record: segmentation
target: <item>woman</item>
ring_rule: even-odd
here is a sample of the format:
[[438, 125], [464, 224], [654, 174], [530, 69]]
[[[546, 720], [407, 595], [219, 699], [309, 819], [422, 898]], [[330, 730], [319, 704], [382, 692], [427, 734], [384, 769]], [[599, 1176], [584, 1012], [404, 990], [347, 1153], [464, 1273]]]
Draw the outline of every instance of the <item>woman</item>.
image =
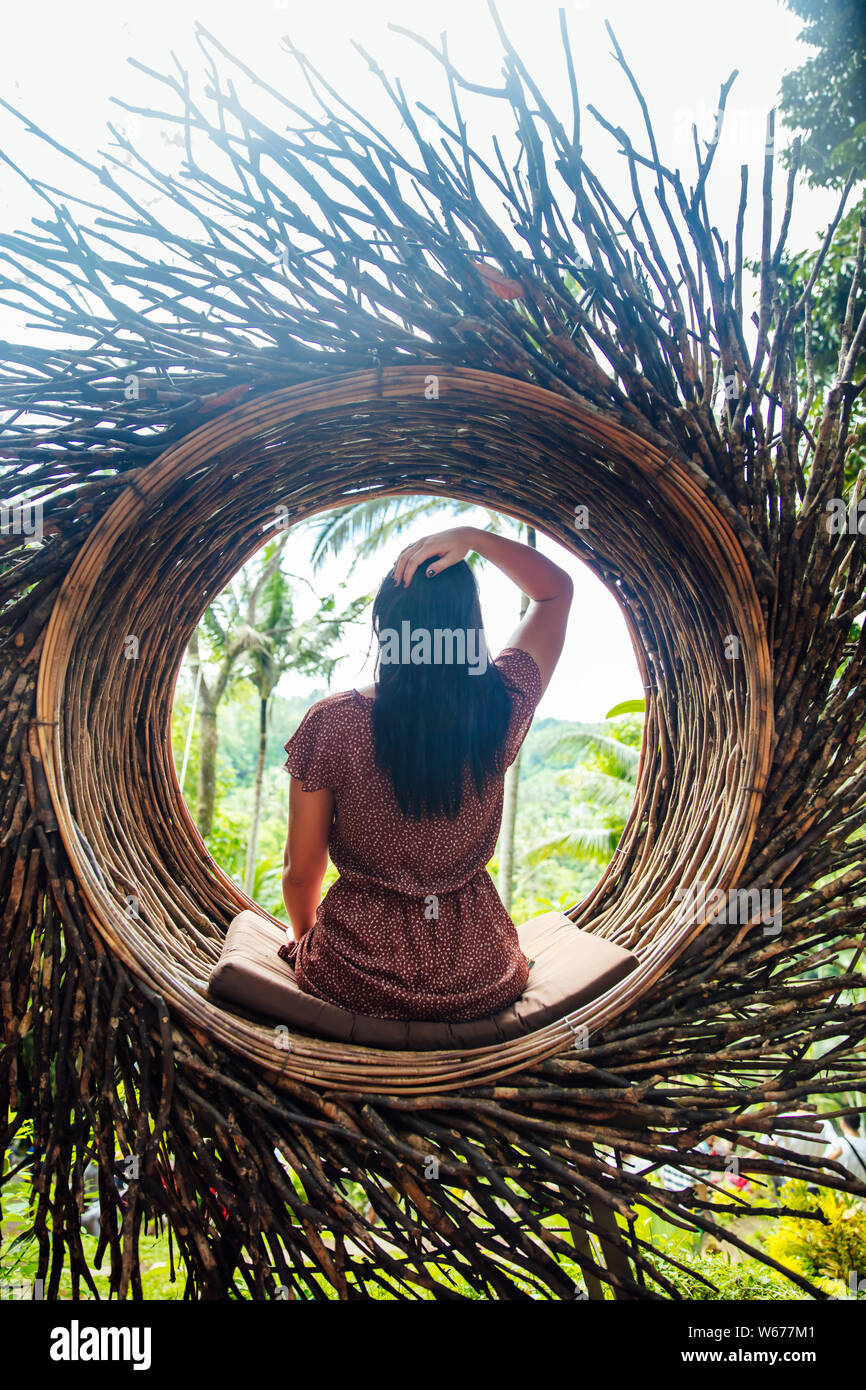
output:
[[[403, 550], [373, 603], [373, 627], [379, 643], [376, 685], [327, 697], [311, 707], [285, 748], [291, 781], [288, 833], [284, 858], [283, 893], [293, 933], [278, 953], [293, 967], [301, 989], [357, 1013], [383, 1018], [464, 1021], [495, 1014], [518, 998], [526, 986], [530, 964], [520, 949], [517, 932], [484, 867], [494, 852], [501, 821], [504, 771], [514, 760], [562, 650], [574, 585], [566, 572], [531, 547], [476, 528], [459, 527], [428, 536]], [[495, 663], [487, 663], [477, 585], [464, 558], [471, 549], [501, 569], [531, 599], [527, 612]], [[319, 902], [329, 854], [340, 876]]]

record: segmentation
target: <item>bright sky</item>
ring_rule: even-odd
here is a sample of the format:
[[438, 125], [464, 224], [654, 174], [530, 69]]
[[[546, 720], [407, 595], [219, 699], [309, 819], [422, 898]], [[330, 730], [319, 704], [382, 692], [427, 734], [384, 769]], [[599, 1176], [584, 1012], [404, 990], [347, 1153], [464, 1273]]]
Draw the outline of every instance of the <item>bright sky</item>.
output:
[[[163, 73], [174, 70], [174, 55], [200, 93], [206, 65], [195, 35], [196, 19], [264, 79], [304, 105], [310, 100], [279, 40], [287, 34], [347, 101], [392, 135], [397, 118], [351, 41], [356, 39], [406, 91], [451, 118], [439, 65], [416, 44], [388, 30], [389, 20], [404, 25], [436, 44], [445, 30], [450, 56], [462, 73], [481, 83], [500, 85], [501, 48], [484, 0], [272, 0], [151, 0], [137, 7], [113, 0], [41, 0], [37, 5], [6, 7], [0, 63], [0, 90], [8, 103], [68, 146], [102, 163], [95, 151], [109, 149], [106, 121], [120, 123], [161, 169], [172, 169], [182, 152], [162, 137], [158, 124], [127, 117], [109, 98], [177, 110], [158, 84], [126, 63], [130, 56]], [[649, 102], [664, 163], [682, 169], [688, 185], [694, 165], [691, 124], [703, 139], [710, 137], [720, 84], [738, 69], [709, 186], [710, 214], [725, 236], [732, 233], [739, 193], [739, 165], [749, 163], [751, 196], [745, 239], [748, 255], [758, 247], [760, 182], [766, 112], [776, 101], [780, 76], [809, 55], [795, 40], [801, 22], [776, 0], [727, 0], [721, 6], [669, 0], [565, 0], [584, 112], [582, 141], [588, 161], [622, 206], [631, 206], [623, 185], [624, 161], [587, 110], [592, 103], [642, 145], [640, 117], [627, 82], [613, 58], [604, 20], [608, 18]], [[599, 719], [615, 702], [641, 693], [637, 668], [616, 602], [579, 563], [542, 538], [541, 547], [569, 567], [578, 585], [568, 647], [539, 712], [564, 718]], [[570, 125], [570, 103], [559, 35], [558, 2], [498, 0], [500, 19], [547, 99]], [[26, 132], [10, 112], [2, 112], [2, 148], [18, 165], [65, 189], [81, 187], [79, 174]], [[833, 213], [836, 196], [800, 187], [788, 244], [797, 249], [815, 244]], [[492, 649], [506, 641], [517, 606], [516, 590], [494, 573], [483, 580], [482, 592]], [[3, 228], [18, 229], [43, 209], [24, 183], [5, 173], [0, 196]], [[474, 144], [506, 113], [497, 102], [465, 100]], [[369, 681], [369, 669], [361, 665], [366, 633], [355, 658], [344, 661], [335, 688]], [[358, 574], [361, 587], [373, 587], [393, 558], [387, 555]], [[323, 590], [340, 575], [326, 568], [313, 581]], [[775, 195], [779, 207], [786, 177], [778, 170]], [[8, 315], [0, 315], [0, 333], [10, 332]], [[512, 135], [506, 124], [497, 131], [506, 144]], [[301, 547], [293, 555], [293, 567], [306, 560]]]

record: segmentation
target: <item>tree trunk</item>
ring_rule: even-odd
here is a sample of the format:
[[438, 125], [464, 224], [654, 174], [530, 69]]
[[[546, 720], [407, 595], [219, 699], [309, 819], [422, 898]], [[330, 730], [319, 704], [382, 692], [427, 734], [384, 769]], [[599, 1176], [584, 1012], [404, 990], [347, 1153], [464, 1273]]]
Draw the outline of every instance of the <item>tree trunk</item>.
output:
[[219, 737], [217, 721], [218, 707], [226, 691], [232, 670], [243, 649], [237, 642], [229, 644], [222, 657], [216, 681], [210, 686], [204, 674], [199, 646], [199, 632], [197, 628], [190, 641], [189, 648], [192, 670], [200, 672], [198, 695], [198, 707], [200, 722], [200, 750], [195, 819], [200, 832], [205, 839], [211, 833], [215, 810], [216, 784], [216, 763]]
[[515, 835], [518, 799], [519, 773], [522, 754], [522, 748], [506, 773], [505, 780], [502, 823], [500, 839], [501, 849], [499, 868], [499, 894], [507, 910], [511, 912], [513, 892]]
[[217, 710], [204, 691], [203, 681], [199, 693], [200, 745], [196, 819], [199, 830], [204, 839], [210, 834], [213, 825], [216, 789], [216, 759], [218, 743]]
[[259, 742], [253, 793], [252, 815], [247, 850], [244, 880], [244, 890], [248, 896], [253, 896], [261, 806], [266, 751], [268, 698], [263, 696], [260, 700]]

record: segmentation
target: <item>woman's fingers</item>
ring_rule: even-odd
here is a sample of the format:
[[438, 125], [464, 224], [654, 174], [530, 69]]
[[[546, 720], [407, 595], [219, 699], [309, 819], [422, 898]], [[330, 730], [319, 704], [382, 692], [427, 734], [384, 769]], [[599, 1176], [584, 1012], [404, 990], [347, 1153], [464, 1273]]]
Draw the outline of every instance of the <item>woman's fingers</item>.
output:
[[421, 564], [430, 559], [435, 559], [436, 564], [428, 567], [427, 573], [437, 573], [457, 563], [466, 555], [468, 547], [461, 542], [464, 534], [460, 529], [438, 533], [421, 539], [406, 547], [401, 552], [394, 567], [394, 582], [408, 586], [415, 572]]
[[441, 542], [433, 538], [427, 546], [420, 550], [411, 558], [407, 567], [407, 585], [411, 580], [412, 576], [417, 568], [422, 565], [426, 565], [426, 574], [431, 577], [456, 564], [463, 558], [464, 553], [458, 546], [444, 547]]
[[402, 576], [406, 558], [411, 547], [406, 547], [400, 552], [394, 565], [393, 572], [395, 583], [399, 585], [402, 581]]
[[434, 548], [431, 552], [431, 556], [435, 557], [426, 566], [426, 575], [431, 577], [459, 562], [462, 557], [456, 550], [443, 552]]
[[408, 586], [416, 570], [426, 559], [441, 554], [441, 543], [438, 547], [434, 541], [424, 541], [408, 556], [404, 566], [403, 579], [404, 584]]
[[420, 540], [411, 544], [401, 552], [394, 567], [394, 575], [395, 583], [399, 584], [402, 583], [407, 563], [412, 554], [422, 545], [425, 543], [425, 540]]

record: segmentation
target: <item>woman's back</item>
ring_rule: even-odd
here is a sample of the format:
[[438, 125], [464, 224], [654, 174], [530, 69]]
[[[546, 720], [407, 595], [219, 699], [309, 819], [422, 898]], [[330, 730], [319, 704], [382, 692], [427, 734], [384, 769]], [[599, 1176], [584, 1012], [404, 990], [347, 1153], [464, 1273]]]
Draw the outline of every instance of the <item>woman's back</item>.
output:
[[[503, 774], [489, 777], [480, 795], [468, 770], [464, 774], [460, 808], [456, 817], [407, 818], [398, 804], [389, 776], [376, 765], [373, 729], [373, 699], [354, 690], [328, 697], [311, 708], [286, 746], [286, 767], [308, 793], [328, 786], [334, 794], [334, 815], [327, 848], [340, 877], [318, 908], [314, 928], [285, 951], [303, 989], [355, 1011], [381, 1017], [466, 1019], [485, 1016], [513, 1001], [525, 986], [529, 966], [519, 947], [516, 931], [485, 868], [495, 850], [502, 815]], [[513, 704], [504, 744], [503, 771], [516, 757], [541, 695], [542, 679], [532, 655], [517, 648], [506, 648], [496, 661]]]
[[[309, 711], [287, 746], [286, 768], [292, 776], [282, 890], [295, 938], [280, 950], [303, 990], [353, 1011], [382, 1018], [467, 1021], [493, 1014], [515, 1002], [526, 986], [530, 964], [520, 949], [517, 931], [485, 867], [495, 850], [501, 820], [505, 769], [513, 762], [561, 652], [573, 589], [570, 576], [533, 547], [473, 527], [458, 527], [423, 538], [404, 549], [376, 595], [371, 621], [379, 649], [373, 697], [352, 691], [323, 699]], [[530, 602], [506, 650], [489, 666], [477, 583], [465, 558], [470, 550], [495, 565], [519, 586]], [[329, 854], [340, 875], [320, 902]]]

